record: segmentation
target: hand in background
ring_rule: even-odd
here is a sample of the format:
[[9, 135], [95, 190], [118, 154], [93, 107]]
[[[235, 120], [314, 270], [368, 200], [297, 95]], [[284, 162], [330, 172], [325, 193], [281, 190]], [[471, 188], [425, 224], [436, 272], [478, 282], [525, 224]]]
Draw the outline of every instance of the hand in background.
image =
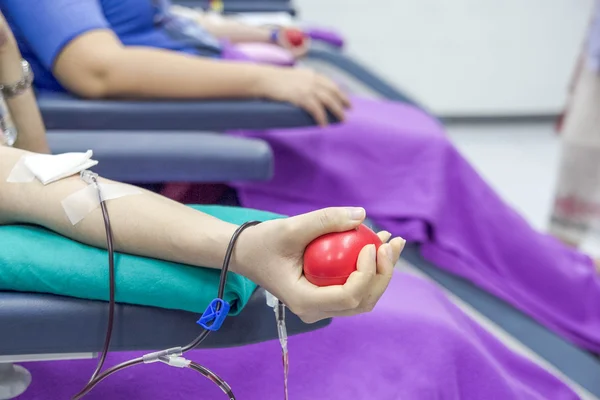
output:
[[309, 69], [300, 68], [270, 67], [264, 71], [259, 82], [259, 92], [261, 96], [272, 100], [288, 102], [304, 109], [310, 114], [320, 126], [328, 125], [327, 112], [331, 113], [342, 122], [345, 117], [345, 110], [350, 107], [350, 100], [337, 84], [330, 79]]

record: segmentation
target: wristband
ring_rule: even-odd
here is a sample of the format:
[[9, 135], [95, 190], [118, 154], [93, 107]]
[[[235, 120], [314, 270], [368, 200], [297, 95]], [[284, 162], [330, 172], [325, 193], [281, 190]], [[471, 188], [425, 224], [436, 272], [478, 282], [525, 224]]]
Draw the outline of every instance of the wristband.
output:
[[26, 60], [21, 60], [22, 72], [22, 78], [15, 83], [9, 84], [4, 84], [0, 85], [0, 90], [3, 96], [7, 99], [17, 96], [23, 93], [31, 87], [34, 79], [33, 73], [29, 64]]
[[273, 29], [270, 34], [270, 42], [274, 44], [279, 44], [279, 37], [281, 30], [282, 29], [276, 28], [278, 29]]

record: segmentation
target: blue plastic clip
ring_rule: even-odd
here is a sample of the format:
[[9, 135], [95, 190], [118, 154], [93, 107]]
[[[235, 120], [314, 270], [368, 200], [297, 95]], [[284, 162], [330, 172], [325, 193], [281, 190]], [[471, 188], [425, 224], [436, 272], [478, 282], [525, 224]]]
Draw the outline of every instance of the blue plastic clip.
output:
[[209, 305], [206, 310], [197, 322], [201, 326], [205, 329], [211, 331], [216, 331], [220, 329], [229, 312], [230, 308], [230, 304], [222, 299], [217, 298], [212, 301]]

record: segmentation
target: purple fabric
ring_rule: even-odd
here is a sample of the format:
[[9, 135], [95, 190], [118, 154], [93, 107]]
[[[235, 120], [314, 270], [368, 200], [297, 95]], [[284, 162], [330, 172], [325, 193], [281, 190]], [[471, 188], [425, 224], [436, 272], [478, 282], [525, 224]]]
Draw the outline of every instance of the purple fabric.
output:
[[229, 60], [242, 61], [283, 66], [292, 66], [295, 64], [295, 60], [290, 52], [276, 45], [261, 43], [249, 43], [233, 45], [227, 42], [224, 42], [221, 54], [221, 58]]
[[[330, 327], [307, 334], [290, 338], [290, 399], [367, 400], [428, 399], [463, 400], [499, 399], [506, 400], [574, 400], [578, 397], [556, 378], [529, 361], [511, 352], [453, 305], [439, 289], [429, 282], [406, 274], [396, 273], [388, 291], [372, 313], [350, 318], [336, 319]], [[239, 348], [189, 352], [189, 358], [199, 362], [219, 374], [229, 383], [239, 400], [278, 400], [282, 398], [282, 377], [281, 356], [277, 341]], [[98, 386], [85, 400], [188, 399], [193, 395], [208, 399], [221, 399], [225, 396], [211, 383], [196, 373], [154, 364], [134, 367], [113, 376]], [[93, 361], [33, 363], [27, 365], [34, 377], [32, 386], [22, 400], [43, 400], [66, 399], [78, 391], [87, 380], [95, 365]], [[109, 356], [108, 366], [139, 355], [128, 353]]]
[[466, 278], [514, 305], [573, 342], [590, 350], [600, 352], [600, 276], [595, 273], [592, 259], [566, 247], [551, 237], [535, 231], [490, 188], [453, 146], [438, 123], [419, 110], [404, 104], [354, 98], [346, 123], [326, 129], [314, 128], [261, 132], [238, 132], [239, 135], [259, 137], [271, 143], [275, 156], [275, 176], [270, 182], [236, 183], [243, 206], [293, 215], [328, 206], [360, 205], [365, 207], [370, 218], [380, 227], [414, 242], [421, 242], [423, 255], [441, 267]]
[[344, 44], [344, 38], [336, 32], [328, 29], [318, 28], [311, 28], [306, 30], [306, 34], [313, 40], [323, 42], [335, 47], [339, 48], [343, 48]]

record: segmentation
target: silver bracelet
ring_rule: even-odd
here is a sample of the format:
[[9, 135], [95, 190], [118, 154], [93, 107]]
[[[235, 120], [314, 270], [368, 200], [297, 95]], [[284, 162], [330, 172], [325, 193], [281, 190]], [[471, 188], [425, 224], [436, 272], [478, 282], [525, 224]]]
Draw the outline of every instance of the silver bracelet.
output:
[[23, 75], [21, 79], [17, 82], [12, 84], [6, 84], [0, 85], [0, 91], [5, 98], [8, 99], [19, 95], [23, 93], [31, 87], [34, 79], [34, 75], [29, 64], [26, 60], [22, 60], [21, 63]]

